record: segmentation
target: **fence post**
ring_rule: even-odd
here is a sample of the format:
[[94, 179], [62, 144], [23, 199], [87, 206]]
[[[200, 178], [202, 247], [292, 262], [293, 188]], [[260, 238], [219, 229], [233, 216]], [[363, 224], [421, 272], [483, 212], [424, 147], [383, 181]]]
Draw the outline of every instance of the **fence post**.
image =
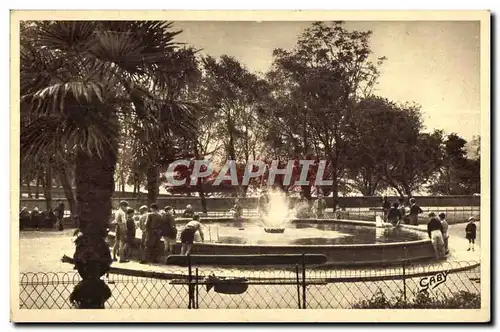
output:
[[298, 304], [298, 308], [301, 309], [301, 305], [300, 288], [299, 270], [298, 262], [296, 265], [296, 276], [297, 294]]
[[192, 309], [193, 298], [192, 285], [192, 272], [191, 259], [190, 254], [187, 255], [188, 265], [188, 309]]
[[407, 254], [407, 249], [405, 245], [404, 247], [404, 251], [405, 257], [403, 261], [402, 270], [403, 289], [403, 298], [405, 305], [407, 301], [406, 286], [406, 272]]
[[198, 272], [198, 268], [196, 268], [195, 273], [195, 297], [196, 295], [195, 302], [195, 308], [198, 309], [199, 309], [199, 297], [198, 280], [199, 280], [198, 277], [199, 277]]
[[306, 304], [306, 276], [305, 259], [305, 255], [303, 252], [302, 257], [302, 267], [303, 287], [303, 302], [302, 309], [306, 309], [307, 305]]

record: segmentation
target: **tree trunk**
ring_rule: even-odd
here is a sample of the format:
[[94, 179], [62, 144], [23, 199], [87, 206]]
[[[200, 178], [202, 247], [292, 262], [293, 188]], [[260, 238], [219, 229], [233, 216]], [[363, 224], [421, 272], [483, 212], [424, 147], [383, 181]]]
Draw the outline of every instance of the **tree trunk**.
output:
[[95, 156], [90, 156], [83, 152], [78, 152], [75, 171], [76, 191], [76, 213], [80, 222], [80, 229], [82, 233], [89, 232], [93, 234], [97, 231], [105, 231], [109, 222], [112, 209], [112, 204], [111, 199], [114, 192], [114, 174], [116, 159], [116, 154], [112, 151], [102, 158]]
[[82, 151], [77, 152], [75, 172], [76, 192], [76, 212], [79, 222], [79, 229], [82, 234], [75, 240], [76, 248], [74, 256], [75, 260], [75, 267], [83, 280], [76, 286], [70, 296], [70, 300], [82, 309], [93, 308], [104, 308], [104, 304], [111, 295], [110, 288], [99, 278], [109, 271], [112, 261], [109, 247], [105, 240], [107, 236], [107, 231], [112, 209], [112, 197], [115, 189], [114, 178], [116, 163], [117, 144], [100, 156], [87, 154]]
[[303, 185], [305, 186], [300, 186], [302, 187], [302, 191], [304, 194], [305, 198], [309, 201], [313, 200], [312, 199], [311, 192], [311, 186], [309, 185]]
[[154, 166], [152, 165], [148, 167], [147, 172], [147, 188], [148, 192], [147, 197], [148, 205], [149, 207], [152, 203], [156, 203], [157, 201], [158, 196], [159, 192], [159, 174], [158, 169]]
[[332, 194], [332, 202], [333, 212], [335, 212], [337, 208], [339, 187], [338, 182], [339, 182], [337, 169], [335, 161], [335, 159], [330, 157], [329, 164], [330, 164], [333, 183], [332, 184], [330, 193]]
[[120, 175], [121, 191], [124, 192], [125, 192], [125, 175], [123, 171], [124, 170], [121, 170]]
[[404, 191], [404, 195], [405, 193], [407, 197], [410, 198], [412, 197], [412, 192], [409, 186], [405, 185], [403, 187]]
[[49, 159], [47, 166], [46, 177], [44, 183], [44, 196], [46, 203], [46, 211], [48, 211], [52, 210], [52, 188], [53, 184], [52, 169], [52, 160]]
[[33, 195], [32, 194], [31, 186], [30, 185], [30, 181], [27, 181], [26, 185], [27, 185], [28, 198], [32, 198]]
[[[198, 193], [201, 200], [202, 209], [204, 214], [207, 214], [208, 211], [207, 207], [207, 203], [204, 191], [202, 184], [202, 180], [198, 177], [196, 188], [197, 186]], [[199, 160], [200, 158], [198, 147], [198, 143], [196, 140], [194, 143], [194, 150], [196, 158]]]
[[63, 166], [58, 169], [59, 179], [61, 183], [64, 190], [65, 196], [69, 206], [70, 214], [71, 218], [75, 218], [74, 217], [76, 213], [76, 202], [69, 178], [66, 170]]
[[35, 191], [35, 199], [39, 199], [39, 189], [40, 181], [40, 177], [38, 174], [36, 178]]

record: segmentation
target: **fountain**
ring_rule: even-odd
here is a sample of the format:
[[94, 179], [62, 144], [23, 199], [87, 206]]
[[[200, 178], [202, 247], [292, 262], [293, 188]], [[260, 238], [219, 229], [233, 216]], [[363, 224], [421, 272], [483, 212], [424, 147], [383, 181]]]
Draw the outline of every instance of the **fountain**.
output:
[[[425, 230], [405, 225], [396, 228], [379, 218], [369, 221], [335, 219], [327, 216], [320, 218], [311, 218], [301, 207], [301, 202], [290, 208], [285, 194], [279, 191], [269, 190], [259, 205], [259, 217], [245, 217], [237, 219], [230, 217], [202, 217], [202, 223], [210, 231], [210, 227], [216, 227], [217, 239], [213, 242], [210, 235], [203, 243], [197, 233], [192, 251], [193, 255], [210, 255], [215, 262], [222, 258], [226, 263], [241, 259], [246, 255], [263, 256], [310, 255], [320, 255], [326, 257], [327, 264], [352, 266], [353, 265], [379, 265], [396, 264], [434, 257], [434, 251]], [[179, 229], [191, 219], [177, 217], [176, 222]], [[136, 247], [140, 247], [140, 239], [138, 237]], [[175, 250], [180, 251], [180, 242]], [[234, 260], [229, 260], [228, 256], [233, 256]]]
[[266, 208], [261, 213], [261, 219], [266, 233], [284, 233], [285, 229], [285, 225], [290, 219], [290, 211], [288, 206], [288, 202], [285, 195], [281, 192], [276, 190], [272, 190], [262, 194], [267, 196]]

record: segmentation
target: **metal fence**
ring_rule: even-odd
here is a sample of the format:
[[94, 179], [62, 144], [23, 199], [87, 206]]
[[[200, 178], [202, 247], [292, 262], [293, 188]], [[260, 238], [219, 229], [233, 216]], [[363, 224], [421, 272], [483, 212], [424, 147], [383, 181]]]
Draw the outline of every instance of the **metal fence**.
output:
[[[192, 309], [200, 308], [223, 309], [235, 308], [242, 309], [265, 309], [298, 308], [304, 309], [339, 308], [387, 308], [392, 307], [413, 308], [480, 308], [480, 264], [473, 262], [445, 262], [440, 264], [420, 266], [410, 266], [404, 265], [387, 269], [348, 269], [326, 270], [312, 269], [298, 264], [295, 269], [283, 270], [252, 270], [230, 269], [218, 270], [192, 267], [167, 273], [153, 273], [136, 276], [110, 273], [104, 279], [112, 291], [112, 297], [106, 302], [106, 308], [119, 309], [165, 309], [169, 308]], [[67, 273], [21, 273], [19, 301], [21, 309], [67, 309], [72, 307], [69, 298], [74, 286], [81, 280], [76, 271]]]

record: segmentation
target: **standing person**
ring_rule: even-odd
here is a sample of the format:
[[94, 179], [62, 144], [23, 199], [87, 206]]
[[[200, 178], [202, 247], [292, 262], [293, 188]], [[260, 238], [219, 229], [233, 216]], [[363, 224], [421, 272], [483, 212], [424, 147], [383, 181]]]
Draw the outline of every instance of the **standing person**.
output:
[[125, 257], [126, 259], [130, 259], [135, 240], [136, 232], [136, 226], [134, 218], [135, 212], [133, 208], [128, 208], [127, 210], [126, 225], [126, 241], [124, 249]]
[[196, 232], [199, 232], [202, 243], [204, 240], [204, 235], [203, 233], [199, 215], [194, 215], [193, 220], [187, 223], [185, 227], [181, 233], [181, 244], [182, 242], [181, 251], [181, 255], [189, 255], [191, 251], [193, 244]]
[[113, 257], [113, 261], [117, 261], [117, 251], [120, 258], [120, 263], [125, 263], [127, 262], [124, 257], [125, 255], [124, 251], [126, 242], [126, 221], [127, 217], [126, 215], [126, 211], [128, 207], [128, 201], [121, 201], [119, 205], [119, 209], [115, 213], [114, 217], [113, 224], [116, 225], [115, 232], [115, 243], [112, 251]]
[[418, 225], [418, 215], [422, 213], [423, 213], [423, 211], [416, 203], [415, 198], [411, 198], [410, 201], [410, 206], [409, 221], [410, 225]]
[[318, 196], [317, 200], [314, 202], [314, 206], [313, 207], [315, 212], [316, 218], [323, 218], [325, 209], [326, 209], [326, 203], [321, 193], [319, 193]]
[[63, 224], [62, 225], [64, 216], [65, 206], [63, 202], [60, 202], [55, 210], [55, 214], [57, 219], [57, 221], [56, 225], [58, 230], [61, 231], [64, 229]]
[[148, 210], [147, 206], [144, 205], [139, 208], [140, 215], [139, 220], [139, 228], [141, 231], [141, 235], [140, 258], [142, 262], [145, 259], [147, 238], [148, 234], [146, 229], [146, 225], [148, 214]]
[[399, 201], [399, 208], [402, 219], [402, 223], [406, 224], [410, 223], [409, 222], [407, 211], [405, 204], [405, 200], [404, 197], [400, 197], [398, 201]]
[[175, 248], [177, 237], [177, 229], [175, 223], [175, 218], [173, 214], [173, 208], [170, 206], [165, 207], [165, 212], [163, 216], [162, 233], [164, 244], [164, 252], [166, 257], [171, 254], [175, 254]]
[[448, 245], [448, 241], [449, 237], [448, 230], [449, 226], [445, 218], [446, 218], [446, 214], [442, 212], [438, 214], [438, 216], [442, 225], [443, 233], [444, 244], [445, 252], [447, 255], [449, 252]]
[[467, 220], [469, 221], [467, 225], [465, 230], [466, 234], [466, 238], [469, 242], [469, 247], [466, 251], [470, 251], [472, 247], [472, 251], [475, 251], [474, 245], [475, 245], [476, 234], [477, 228], [474, 222], [476, 218], [472, 217], [471, 217]]
[[399, 225], [402, 219], [401, 213], [399, 209], [399, 204], [396, 202], [394, 202], [392, 208], [388, 211], [387, 216], [387, 222], [391, 223], [394, 227], [400, 226]]
[[436, 214], [432, 211], [429, 215], [429, 221], [427, 225], [427, 231], [432, 243], [435, 253], [437, 260], [445, 256], [444, 244], [443, 235], [443, 227], [440, 221], [436, 218]]
[[30, 218], [31, 220], [31, 226], [36, 228], [38, 230], [40, 226], [41, 222], [41, 215], [37, 206], [35, 206], [31, 212]]
[[24, 229], [24, 227], [29, 226], [30, 220], [30, 213], [27, 208], [28, 207], [22, 207], [19, 217], [20, 223], [20, 230]]
[[383, 210], [384, 222], [388, 222], [388, 218], [389, 210], [391, 209], [391, 205], [389, 201], [388, 200], [387, 196], [383, 196], [382, 209]]
[[258, 201], [258, 208], [259, 216], [267, 216], [268, 212], [269, 196], [268, 198], [267, 188], [263, 188], [259, 196]]
[[150, 212], [147, 217], [146, 226], [148, 237], [146, 245], [146, 253], [145, 262], [158, 262], [158, 258], [160, 250], [161, 240], [161, 230], [163, 219], [163, 217], [159, 210], [158, 206], [155, 202], [150, 205]]
[[237, 199], [236, 198], [235, 203], [231, 210], [232, 217], [236, 220], [238, 220], [242, 218], [243, 214], [243, 209], [240, 203], [239, 204], [239, 199]]

